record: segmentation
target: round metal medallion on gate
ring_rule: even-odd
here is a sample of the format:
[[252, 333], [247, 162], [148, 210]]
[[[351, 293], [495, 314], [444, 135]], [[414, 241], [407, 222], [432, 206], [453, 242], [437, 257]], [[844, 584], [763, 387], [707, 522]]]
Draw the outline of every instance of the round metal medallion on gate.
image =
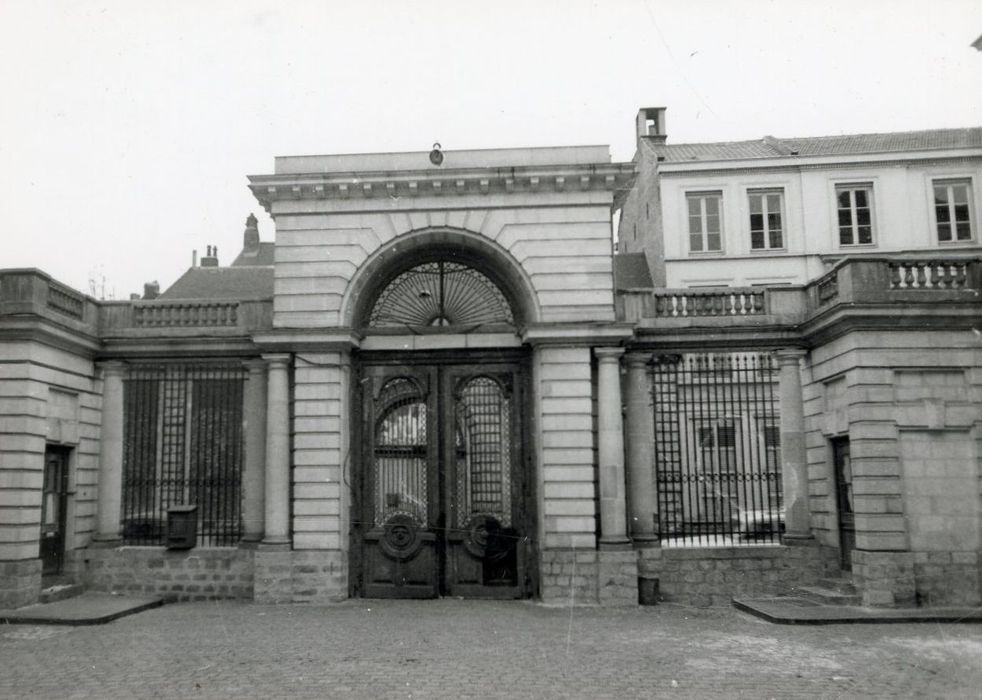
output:
[[471, 518], [465, 525], [466, 537], [464, 541], [464, 547], [470, 554], [479, 559], [485, 556], [489, 539], [489, 534], [498, 532], [501, 528], [500, 520], [489, 514], [479, 514]]
[[380, 547], [385, 554], [398, 561], [404, 561], [412, 558], [417, 554], [422, 545], [419, 529], [413, 517], [407, 514], [400, 513], [392, 516], [385, 522], [383, 535], [380, 539]]

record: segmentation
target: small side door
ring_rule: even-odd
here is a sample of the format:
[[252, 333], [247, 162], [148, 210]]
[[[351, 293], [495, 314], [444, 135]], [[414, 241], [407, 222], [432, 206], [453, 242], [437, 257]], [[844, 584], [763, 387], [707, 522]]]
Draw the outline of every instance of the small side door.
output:
[[50, 447], [46, 450], [43, 483], [42, 511], [40, 541], [40, 551], [43, 575], [58, 575], [62, 573], [65, 553], [65, 531], [67, 504], [68, 478], [68, 451], [62, 448]]
[[850, 457], [850, 447], [848, 437], [834, 439], [831, 444], [833, 453], [833, 462], [835, 474], [836, 492], [840, 546], [841, 568], [847, 571], [851, 571], [851, 554], [855, 547], [855, 518], [853, 504], [853, 482]]

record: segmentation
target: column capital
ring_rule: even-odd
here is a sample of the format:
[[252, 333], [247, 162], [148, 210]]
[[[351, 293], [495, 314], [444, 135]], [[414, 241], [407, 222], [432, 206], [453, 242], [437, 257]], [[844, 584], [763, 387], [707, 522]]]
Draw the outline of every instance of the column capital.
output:
[[775, 356], [779, 364], [797, 364], [799, 360], [807, 354], [808, 350], [804, 348], [796, 347], [789, 347], [787, 348], [782, 348], [775, 351]]
[[617, 362], [621, 356], [625, 354], [625, 349], [621, 347], [598, 347], [593, 349], [593, 352], [598, 361]]
[[271, 353], [271, 354], [262, 354], [262, 360], [269, 364], [270, 369], [277, 367], [289, 366], [293, 355], [289, 353]]
[[127, 362], [120, 360], [107, 360], [97, 363], [97, 366], [101, 369], [105, 376], [122, 376], [125, 372], [127, 368]]
[[265, 372], [268, 363], [266, 359], [258, 358], [246, 360], [241, 363], [245, 369], [251, 373]]
[[646, 369], [651, 362], [652, 358], [652, 354], [649, 352], [635, 351], [630, 351], [625, 354], [624, 359], [627, 366], [633, 369]]

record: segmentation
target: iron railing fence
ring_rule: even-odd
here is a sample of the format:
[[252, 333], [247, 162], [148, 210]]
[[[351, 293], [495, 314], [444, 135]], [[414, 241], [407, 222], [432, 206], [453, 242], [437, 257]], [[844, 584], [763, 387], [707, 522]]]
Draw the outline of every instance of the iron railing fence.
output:
[[652, 390], [655, 439], [655, 468], [660, 534], [664, 546], [727, 546], [778, 542], [783, 525], [781, 495], [779, 406], [776, 391], [778, 374], [773, 356], [759, 352], [657, 354], [652, 361]]
[[170, 507], [180, 505], [197, 505], [198, 544], [204, 546], [235, 546], [241, 537], [241, 479], [243, 459], [243, 393], [246, 371], [238, 364], [174, 364], [134, 365], [124, 381], [124, 439], [122, 505], [122, 535], [124, 543], [136, 545], [165, 545], [167, 512]]

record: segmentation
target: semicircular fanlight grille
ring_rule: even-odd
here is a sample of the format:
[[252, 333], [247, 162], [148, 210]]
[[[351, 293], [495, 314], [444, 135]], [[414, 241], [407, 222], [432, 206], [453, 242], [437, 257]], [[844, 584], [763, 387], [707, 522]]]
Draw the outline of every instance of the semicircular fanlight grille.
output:
[[398, 275], [381, 291], [372, 308], [368, 322], [369, 327], [414, 326], [472, 326], [502, 323], [513, 324], [514, 319], [510, 304], [494, 282], [476, 269], [457, 263], [439, 261], [420, 264]]

